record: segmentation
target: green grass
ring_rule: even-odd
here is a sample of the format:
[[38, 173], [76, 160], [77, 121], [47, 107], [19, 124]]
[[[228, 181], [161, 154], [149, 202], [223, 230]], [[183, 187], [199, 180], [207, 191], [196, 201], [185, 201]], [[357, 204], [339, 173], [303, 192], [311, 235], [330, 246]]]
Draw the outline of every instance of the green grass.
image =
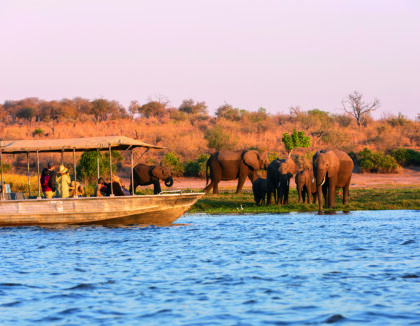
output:
[[[285, 205], [256, 206], [253, 197], [253, 193], [243, 193], [238, 195], [230, 193], [222, 193], [218, 195], [206, 195], [195, 204], [189, 212], [202, 212], [210, 214], [237, 213], [274, 213], [297, 212], [318, 212], [318, 204], [297, 204], [297, 190], [291, 190], [289, 197], [289, 204]], [[336, 195], [336, 209], [329, 209], [324, 206], [324, 211], [344, 211], [367, 210], [386, 210], [409, 209], [420, 210], [420, 189], [412, 188], [399, 188], [397, 189], [350, 189], [350, 201], [345, 205], [342, 204], [342, 195]]]

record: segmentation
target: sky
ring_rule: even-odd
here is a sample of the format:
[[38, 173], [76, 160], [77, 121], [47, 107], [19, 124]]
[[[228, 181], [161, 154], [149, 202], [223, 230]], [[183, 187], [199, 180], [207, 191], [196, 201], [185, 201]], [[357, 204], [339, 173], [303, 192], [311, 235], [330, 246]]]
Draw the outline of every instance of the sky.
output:
[[263, 107], [270, 113], [288, 113], [290, 107], [300, 106], [302, 110], [320, 109], [334, 113], [343, 113], [342, 100], [349, 94], [356, 90], [363, 94], [365, 101], [380, 100], [382, 106], [374, 113], [377, 118], [400, 112], [410, 118], [415, 118], [420, 111], [420, 0], [319, 0], [315, 1], [295, 0], [176, 0], [76, 0], [68, 1], [46, 0], [0, 0], [0, 102], [32, 97], [48, 100], [79, 97], [91, 99], [100, 98], [117, 101], [127, 107], [132, 99], [144, 104], [150, 100], [163, 99], [169, 100], [171, 106], [178, 107], [184, 99], [207, 102], [209, 113], [214, 113], [219, 106], [227, 104], [250, 111]]

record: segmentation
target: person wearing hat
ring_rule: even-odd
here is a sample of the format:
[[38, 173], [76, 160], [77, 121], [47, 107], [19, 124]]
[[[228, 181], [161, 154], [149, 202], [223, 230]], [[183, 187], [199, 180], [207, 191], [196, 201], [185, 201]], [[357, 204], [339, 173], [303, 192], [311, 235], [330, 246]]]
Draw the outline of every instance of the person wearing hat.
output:
[[[71, 190], [70, 197], [84, 197], [85, 194], [83, 186], [81, 183], [73, 181], [71, 181], [70, 188]], [[76, 195], [75, 193], [76, 190]]]
[[69, 186], [71, 182], [71, 180], [69, 174], [68, 169], [66, 168], [62, 165], [60, 165], [58, 173], [57, 182], [56, 197], [61, 198], [68, 198], [69, 196]]
[[40, 182], [41, 184], [42, 190], [46, 198], [52, 198], [54, 194], [56, 191], [56, 178], [55, 165], [52, 161], [48, 163], [48, 168], [44, 168], [41, 174]]

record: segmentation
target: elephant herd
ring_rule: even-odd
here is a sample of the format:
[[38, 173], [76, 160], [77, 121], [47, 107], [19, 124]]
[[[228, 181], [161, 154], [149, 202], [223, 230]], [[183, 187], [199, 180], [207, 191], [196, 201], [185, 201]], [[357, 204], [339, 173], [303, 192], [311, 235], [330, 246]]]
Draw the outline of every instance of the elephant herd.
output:
[[[236, 193], [240, 193], [247, 177], [251, 180], [254, 197], [257, 206], [272, 204], [272, 197], [274, 193], [274, 203], [287, 206], [290, 184], [290, 180], [294, 175], [298, 196], [298, 202], [318, 203], [320, 213], [323, 206], [322, 196], [328, 208], [334, 208], [337, 188], [343, 188], [343, 204], [348, 203], [349, 189], [353, 168], [353, 161], [347, 154], [339, 150], [323, 150], [316, 152], [313, 158], [313, 169], [298, 170], [296, 163], [289, 157], [285, 159], [276, 159], [270, 162], [267, 155], [254, 150], [234, 151], [221, 150], [211, 155], [207, 161], [206, 168], [206, 186], [203, 191], [207, 194], [213, 189], [213, 194], [219, 194], [218, 185], [221, 181], [238, 179]], [[134, 189], [139, 185], [154, 185], [154, 194], [161, 193], [160, 180], [164, 180], [166, 187], [171, 187], [173, 183], [171, 172], [167, 169], [159, 165], [151, 165], [139, 164], [134, 167], [133, 175]], [[261, 169], [267, 170], [267, 179], [259, 178], [256, 172]]]
[[[262, 154], [252, 150], [246, 150], [241, 152], [225, 151], [220, 151], [210, 156], [207, 162], [206, 175], [206, 186], [203, 190], [208, 194], [212, 188], [214, 194], [218, 194], [218, 183], [223, 180], [231, 180], [238, 179], [238, 183], [236, 193], [240, 193], [247, 176], [251, 181], [254, 198], [257, 205], [272, 204], [272, 194], [274, 194], [274, 200], [276, 204], [287, 205], [290, 185], [290, 180], [295, 174], [295, 181], [298, 193], [298, 200], [309, 203], [318, 201], [319, 211], [322, 211], [322, 195], [328, 208], [334, 208], [337, 188], [343, 188], [343, 204], [348, 203], [349, 189], [353, 168], [353, 160], [345, 153], [338, 150], [320, 150], [313, 157], [313, 169], [307, 169], [298, 172], [298, 168], [295, 162], [289, 157], [285, 159], [275, 159], [270, 163], [266, 154]], [[267, 179], [259, 178], [255, 172], [260, 169], [267, 169]]]

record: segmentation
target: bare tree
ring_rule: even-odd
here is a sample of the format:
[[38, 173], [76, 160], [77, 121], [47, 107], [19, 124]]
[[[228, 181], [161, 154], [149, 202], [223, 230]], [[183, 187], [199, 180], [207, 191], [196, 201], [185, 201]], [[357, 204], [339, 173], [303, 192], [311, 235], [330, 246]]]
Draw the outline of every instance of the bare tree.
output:
[[369, 113], [379, 108], [380, 104], [379, 100], [375, 98], [372, 102], [369, 103], [364, 101], [362, 94], [357, 91], [352, 92], [354, 93], [348, 95], [346, 99], [342, 101], [344, 111], [354, 117], [359, 127], [363, 124], [365, 126], [367, 122], [367, 118], [369, 115]]

